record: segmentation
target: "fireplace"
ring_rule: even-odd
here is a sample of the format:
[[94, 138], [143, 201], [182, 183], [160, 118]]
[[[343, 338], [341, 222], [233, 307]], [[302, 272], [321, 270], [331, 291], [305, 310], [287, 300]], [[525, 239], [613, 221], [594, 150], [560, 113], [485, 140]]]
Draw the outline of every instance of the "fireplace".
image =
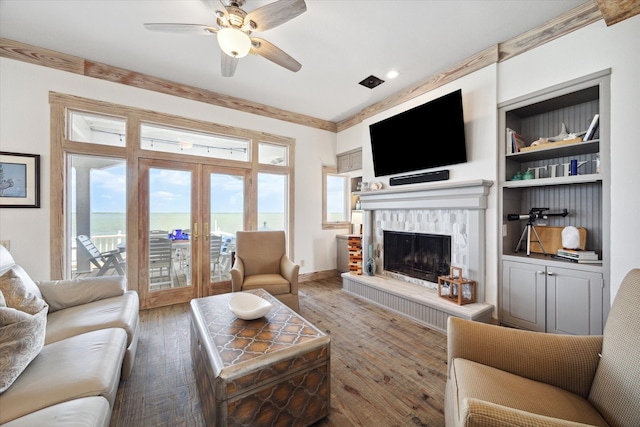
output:
[[[399, 273], [387, 268], [385, 264], [386, 249], [384, 232], [389, 231], [412, 234], [450, 236], [450, 247], [448, 263], [462, 269], [464, 277], [476, 281], [476, 301], [485, 302], [485, 213], [491, 181], [482, 180], [459, 182], [444, 182], [360, 192], [359, 195], [364, 213], [362, 247], [364, 260], [372, 256], [377, 267], [375, 274], [433, 290], [437, 290], [437, 275], [449, 275], [448, 267], [430, 279], [423, 277], [417, 278], [406, 273]], [[373, 251], [369, 254], [369, 244]]]
[[384, 230], [384, 270], [436, 283], [438, 276], [448, 274], [451, 263], [451, 236], [434, 234], [392, 231]]
[[[361, 205], [364, 212], [362, 244], [363, 258], [373, 257], [377, 266], [375, 276], [343, 274], [343, 290], [354, 294], [445, 332], [448, 318], [454, 316], [488, 322], [491, 318], [493, 306], [485, 303], [485, 253], [487, 241], [485, 237], [485, 215], [491, 181], [474, 180], [472, 181], [444, 182], [360, 192]], [[437, 295], [437, 274], [449, 275], [448, 264], [462, 268], [464, 278], [476, 280], [476, 303], [463, 306], [443, 302]], [[417, 246], [425, 246], [421, 239], [436, 238], [436, 251], [439, 255], [433, 257], [432, 262], [425, 262], [410, 253]], [[395, 249], [394, 240], [406, 240], [409, 251]], [[400, 257], [400, 261], [390, 261], [389, 254]], [[436, 277], [429, 279], [425, 278], [427, 269]], [[419, 270], [420, 278], [409, 276]], [[387, 232], [394, 232], [395, 236], [389, 236]]]

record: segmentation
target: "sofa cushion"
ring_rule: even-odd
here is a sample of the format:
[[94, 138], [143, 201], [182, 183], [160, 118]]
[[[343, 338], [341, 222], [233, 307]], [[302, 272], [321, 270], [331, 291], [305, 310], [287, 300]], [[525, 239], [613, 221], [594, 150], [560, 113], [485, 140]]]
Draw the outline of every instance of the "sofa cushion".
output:
[[59, 427], [108, 427], [111, 416], [111, 409], [108, 401], [103, 397], [97, 396], [76, 399], [50, 406], [40, 410], [33, 412], [2, 425], [2, 427], [31, 427], [36, 426]]
[[[520, 415], [533, 414], [543, 417], [538, 425], [542, 425], [542, 419], [551, 418], [602, 427], [609, 426], [586, 399], [558, 387], [525, 378], [481, 364], [456, 357], [450, 370], [450, 378], [446, 397], [455, 401], [453, 407], [457, 408], [457, 413], [451, 415], [464, 426], [464, 420], [480, 418], [490, 421], [486, 425], [497, 425], [498, 418], [508, 413], [512, 422], [514, 416]], [[483, 407], [484, 414], [472, 413], [475, 407]], [[491, 419], [492, 411], [496, 416], [496, 423], [492, 424]], [[491, 403], [492, 405], [479, 405], [481, 401]], [[509, 425], [520, 425], [517, 421]], [[489, 406], [493, 410], [486, 410]]]
[[92, 396], [103, 396], [112, 408], [120, 379], [120, 373], [127, 339], [125, 331], [119, 328], [112, 328], [85, 333], [44, 346], [38, 355], [5, 393], [0, 396], [0, 424], [7, 422], [50, 406], [75, 399]]
[[49, 312], [52, 312], [71, 307], [121, 295], [126, 291], [126, 278], [122, 276], [109, 276], [105, 277], [95, 277], [70, 280], [42, 281], [36, 282], [44, 299], [50, 306]]
[[257, 274], [255, 275], [245, 276], [242, 288], [244, 291], [263, 288], [267, 289], [270, 294], [273, 295], [287, 294], [291, 292], [290, 284], [284, 277], [279, 274]]
[[5, 392], [38, 354], [44, 345], [48, 307], [46, 303], [36, 295], [32, 294], [19, 276], [13, 270], [9, 270], [0, 277], [0, 295], [2, 295], [2, 303], [0, 307], [0, 394]]
[[45, 344], [49, 344], [72, 336], [96, 330], [116, 327], [125, 330], [127, 334], [127, 347], [131, 344], [138, 326], [139, 316], [139, 299], [137, 293], [133, 291], [128, 291], [120, 296], [104, 299], [56, 311], [48, 315]]

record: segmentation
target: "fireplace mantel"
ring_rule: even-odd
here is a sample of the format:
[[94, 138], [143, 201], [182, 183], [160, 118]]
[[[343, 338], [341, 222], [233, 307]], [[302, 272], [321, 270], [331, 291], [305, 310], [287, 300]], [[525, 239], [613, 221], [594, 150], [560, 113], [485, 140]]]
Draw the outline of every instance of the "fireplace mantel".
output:
[[494, 182], [486, 180], [471, 180], [473, 181], [449, 182], [441, 182], [403, 187], [392, 187], [387, 189], [367, 191], [356, 193], [360, 198], [362, 210], [394, 209], [486, 209], [489, 189]]

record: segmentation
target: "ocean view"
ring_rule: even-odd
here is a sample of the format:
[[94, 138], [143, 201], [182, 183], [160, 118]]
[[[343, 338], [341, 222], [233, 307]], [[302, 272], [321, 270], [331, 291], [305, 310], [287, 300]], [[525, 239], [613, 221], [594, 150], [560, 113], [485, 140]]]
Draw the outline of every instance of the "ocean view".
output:
[[[126, 234], [126, 218], [124, 213], [92, 213], [91, 218], [91, 235], [96, 236], [107, 235]], [[150, 225], [150, 229], [171, 231], [175, 229], [190, 229], [190, 215], [186, 213], [156, 213], [151, 216]], [[219, 231], [233, 234], [237, 231], [242, 229], [243, 219], [241, 213], [216, 213], [211, 216], [210, 227], [212, 231]], [[284, 229], [284, 214], [280, 213], [264, 213], [258, 215], [258, 228], [261, 229], [265, 226], [270, 229]], [[76, 236], [76, 222], [74, 213], [72, 220], [72, 235]]]

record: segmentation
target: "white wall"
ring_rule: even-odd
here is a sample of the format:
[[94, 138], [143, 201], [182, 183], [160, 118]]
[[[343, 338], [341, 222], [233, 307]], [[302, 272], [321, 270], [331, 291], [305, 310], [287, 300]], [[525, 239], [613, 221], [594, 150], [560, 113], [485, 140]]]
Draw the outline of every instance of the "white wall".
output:
[[296, 139], [295, 208], [295, 226], [294, 259], [306, 261], [301, 273], [334, 269], [336, 264], [336, 235], [347, 230], [322, 230], [322, 165], [335, 165], [335, 134], [320, 130], [179, 98], [29, 64], [0, 57], [0, 151], [39, 154], [41, 158], [41, 205], [40, 209], [0, 208], [0, 240], [10, 240], [13, 257], [37, 280], [47, 280], [50, 276], [50, 196], [50, 117], [48, 96], [51, 91], [157, 111], [227, 125], [267, 132]]
[[[497, 181], [497, 104], [539, 90], [608, 68], [612, 68], [611, 83], [611, 193], [611, 298], [613, 299], [626, 272], [632, 268], [640, 268], [640, 253], [637, 242], [640, 238], [640, 190], [638, 186], [638, 167], [640, 156], [640, 47], [640, 14], [610, 27], [600, 21], [492, 67], [488, 67], [381, 114], [338, 134], [337, 145], [338, 154], [361, 145], [363, 149], [363, 181], [382, 181], [387, 185], [388, 179], [374, 179], [368, 128], [370, 124], [449, 92], [458, 87], [462, 88], [467, 136], [470, 147], [468, 164], [449, 166], [452, 181], [480, 178]], [[497, 306], [497, 258], [498, 218], [496, 188], [492, 187], [487, 215], [486, 270], [486, 302]]]
[[[372, 154], [369, 135], [369, 125], [444, 95], [458, 89], [462, 90], [468, 163], [453, 165], [437, 169], [450, 169], [450, 182], [483, 179], [496, 183], [497, 179], [497, 117], [496, 82], [497, 66], [493, 64], [484, 68], [398, 106], [374, 116], [351, 128], [339, 133], [337, 144], [337, 152], [342, 152], [360, 145], [363, 149], [363, 167], [362, 174], [364, 182], [380, 181], [387, 189], [390, 177], [374, 177]], [[485, 275], [485, 301], [497, 307], [497, 249], [498, 245], [497, 222], [497, 190], [494, 184], [490, 190], [486, 212]], [[419, 135], [412, 141], [398, 141], [398, 148], [406, 151], [407, 156], [418, 155], [428, 155], [430, 149], [437, 150], [444, 141], [433, 141], [428, 138], [428, 129], [424, 129], [427, 134], [423, 140]]]

